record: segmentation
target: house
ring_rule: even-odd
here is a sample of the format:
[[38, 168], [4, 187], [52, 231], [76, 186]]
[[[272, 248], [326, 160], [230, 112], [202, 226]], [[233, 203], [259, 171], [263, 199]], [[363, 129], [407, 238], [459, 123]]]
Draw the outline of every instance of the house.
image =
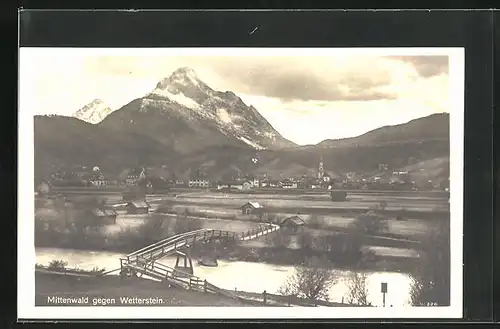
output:
[[147, 177], [145, 168], [136, 168], [131, 170], [130, 170], [126, 177], [125, 182], [126, 186], [133, 186], [137, 185], [140, 181], [146, 179]]
[[324, 184], [325, 183], [329, 183], [331, 181], [331, 177], [328, 173], [324, 173], [322, 179]]
[[92, 175], [88, 181], [88, 185], [92, 186], [93, 187], [104, 187], [108, 186], [109, 182], [103, 175]]
[[283, 220], [280, 224], [280, 228], [284, 230], [290, 231], [295, 233], [300, 231], [303, 230], [304, 224], [305, 226], [305, 222], [300, 216], [296, 215], [294, 216], [288, 217]]
[[38, 195], [47, 195], [50, 193], [51, 189], [50, 185], [46, 182], [42, 182], [37, 186], [36, 191]]
[[262, 180], [260, 186], [263, 187], [270, 187], [274, 188], [276, 187], [280, 187], [280, 182], [276, 180]]
[[90, 211], [90, 215], [94, 218], [93, 219], [97, 221], [101, 224], [116, 224], [117, 212], [113, 209], [99, 208], [95, 208]]
[[295, 182], [289, 179], [286, 179], [281, 182], [281, 187], [284, 188], [298, 188], [298, 182]]
[[191, 188], [210, 188], [211, 184], [210, 180], [206, 179], [190, 179], [188, 185]]
[[186, 185], [184, 180], [180, 179], [176, 179], [174, 183], [174, 186], [178, 187], [182, 187]]
[[224, 182], [219, 182], [217, 185], [217, 189], [220, 190], [224, 190], [229, 189], [242, 191], [243, 190], [247, 190], [251, 189], [253, 185], [251, 181], [226, 181]]
[[126, 185], [128, 186], [132, 186], [136, 185], [139, 179], [139, 177], [138, 175], [130, 174], [131, 175], [127, 175], [125, 182]]
[[254, 185], [253, 181], [244, 181], [242, 184], [242, 190], [248, 190], [255, 186]]
[[146, 201], [140, 200], [141, 201], [135, 200], [137, 201], [131, 201], [126, 204], [125, 208], [128, 214], [147, 214], [149, 211], [150, 206]]
[[242, 214], [244, 215], [248, 215], [257, 214], [259, 215], [263, 213], [264, 209], [262, 205], [257, 202], [248, 202], [243, 205], [239, 208], [242, 210]]

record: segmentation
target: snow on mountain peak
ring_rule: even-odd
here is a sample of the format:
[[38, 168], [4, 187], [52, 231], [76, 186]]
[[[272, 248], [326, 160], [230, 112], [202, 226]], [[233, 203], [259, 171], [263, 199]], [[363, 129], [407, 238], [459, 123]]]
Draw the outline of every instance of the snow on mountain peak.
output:
[[227, 136], [238, 139], [242, 142], [258, 150], [281, 142], [280, 136], [261, 114], [252, 106], [247, 106], [235, 93], [230, 91], [222, 92], [214, 90], [201, 80], [193, 69], [186, 67], [180, 67], [169, 76], [159, 81], [153, 90], [142, 98], [139, 112], [145, 112], [154, 111], [178, 118], [182, 117], [192, 124], [196, 122], [203, 122], [215, 128]]
[[113, 112], [102, 100], [98, 99], [94, 99], [94, 100], [80, 109], [74, 113], [74, 117], [75, 117], [81, 120], [89, 123], [96, 124], [102, 121], [108, 115]]
[[196, 72], [192, 69], [188, 67], [181, 67], [173, 72], [169, 77], [163, 79], [157, 84], [156, 89], [162, 89], [160, 90], [170, 89], [170, 91], [174, 91], [179, 87], [188, 87], [192, 86], [199, 87], [203, 82], [199, 78]]
[[192, 68], [186, 67], [183, 67], [179, 68], [172, 73], [172, 76], [179, 77], [183, 77], [194, 80], [198, 80], [199, 79], [197, 73]]

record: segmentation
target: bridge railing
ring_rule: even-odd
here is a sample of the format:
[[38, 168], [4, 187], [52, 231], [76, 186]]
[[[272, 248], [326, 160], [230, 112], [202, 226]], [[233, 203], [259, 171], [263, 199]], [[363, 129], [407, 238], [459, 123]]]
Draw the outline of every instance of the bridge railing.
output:
[[236, 239], [237, 237], [235, 232], [207, 229], [203, 229], [201, 230], [193, 231], [177, 235], [163, 240], [131, 253], [126, 256], [128, 262], [137, 262], [141, 261], [146, 262], [150, 262], [165, 256], [178, 248], [191, 244], [195, 244], [196, 241], [205, 241], [212, 238], [217, 238]]
[[220, 230], [206, 229], [201, 229], [180, 234], [167, 238], [126, 255], [127, 262], [151, 262], [163, 257], [181, 247], [188, 245], [194, 244], [198, 241], [205, 241], [214, 238], [221, 238], [239, 240], [246, 240], [265, 235], [266, 232], [272, 232], [278, 230], [280, 226], [273, 224], [265, 224], [260, 227], [249, 231], [246, 233], [239, 234], [232, 232]]
[[184, 237], [187, 236], [200, 232], [213, 231], [210, 229], [199, 229], [201, 230], [192, 231], [176, 235], [162, 240], [153, 244], [152, 244], [128, 254], [127, 256], [133, 256], [137, 254], [143, 253], [149, 250], [158, 246], [162, 246], [166, 244], [168, 244]]
[[279, 229], [279, 225], [273, 224], [265, 224], [257, 228], [243, 232], [242, 232], [239, 238], [241, 240], [248, 240], [251, 238], [256, 238], [265, 235], [265, 232], [271, 233], [276, 231]]

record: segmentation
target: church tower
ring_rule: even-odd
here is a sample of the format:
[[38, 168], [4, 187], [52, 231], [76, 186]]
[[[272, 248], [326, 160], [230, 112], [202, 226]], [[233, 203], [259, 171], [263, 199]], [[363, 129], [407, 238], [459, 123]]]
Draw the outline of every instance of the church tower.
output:
[[321, 156], [320, 159], [318, 171], [318, 180], [322, 181], [321, 180], [323, 179], [324, 173], [323, 160], [323, 156]]

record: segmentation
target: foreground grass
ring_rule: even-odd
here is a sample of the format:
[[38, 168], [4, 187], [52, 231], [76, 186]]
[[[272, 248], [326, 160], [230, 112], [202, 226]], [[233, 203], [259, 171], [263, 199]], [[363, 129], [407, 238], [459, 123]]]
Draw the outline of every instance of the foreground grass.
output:
[[[88, 303], [79, 306], [102, 306], [102, 302], [106, 300], [109, 306], [128, 306], [121, 303], [120, 298], [124, 298], [153, 299], [161, 302], [154, 304], [145, 305], [148, 307], [153, 306], [230, 306], [259, 306], [252, 303], [247, 303], [240, 300], [234, 299], [211, 293], [206, 293], [195, 291], [182, 290], [171, 287], [167, 284], [144, 279], [137, 278], [126, 280], [121, 280], [118, 276], [90, 277], [78, 277], [37, 273], [35, 276], [35, 306], [66, 306], [62, 304], [49, 303], [49, 297], [56, 297], [75, 298], [88, 297]], [[130, 306], [141, 306], [139, 305], [127, 305]]]

